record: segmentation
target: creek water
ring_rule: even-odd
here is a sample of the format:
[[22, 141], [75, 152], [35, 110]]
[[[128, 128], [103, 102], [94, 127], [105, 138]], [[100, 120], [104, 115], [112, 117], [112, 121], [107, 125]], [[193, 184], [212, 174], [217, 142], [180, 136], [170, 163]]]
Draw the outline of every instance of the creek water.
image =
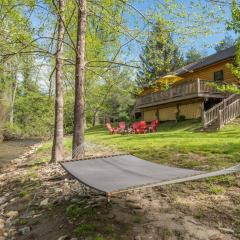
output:
[[34, 139], [24, 139], [26, 140], [21, 140], [5, 141], [1, 143], [0, 144], [0, 167], [5, 163], [6, 163], [16, 158], [28, 150], [30, 146], [40, 142], [40, 140]]

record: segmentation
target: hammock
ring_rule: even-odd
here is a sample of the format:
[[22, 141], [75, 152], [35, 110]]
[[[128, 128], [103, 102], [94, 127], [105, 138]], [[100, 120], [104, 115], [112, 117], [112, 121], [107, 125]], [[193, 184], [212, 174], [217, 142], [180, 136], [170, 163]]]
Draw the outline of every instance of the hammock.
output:
[[[86, 143], [79, 148], [75, 149], [73, 153], [80, 156], [80, 160], [72, 160], [70, 155], [65, 162], [60, 163], [65, 170], [76, 179], [83, 184], [98, 191], [102, 194], [109, 196], [119, 193], [125, 192], [132, 190], [158, 186], [198, 180], [211, 177], [235, 173], [236, 172], [240, 172], [240, 164], [226, 169], [210, 172], [206, 172], [181, 168], [171, 167], [150, 162], [141, 159], [126, 153], [121, 153], [114, 149], [110, 149], [106, 146], [99, 145], [88, 143]], [[81, 147], [88, 151], [88, 157], [85, 156], [85, 151], [81, 157]], [[100, 156], [92, 157], [98, 152], [102, 154], [106, 154], [106, 156]], [[114, 155], [109, 156], [109, 152], [114, 152]]]
[[175, 181], [184, 178], [198, 175], [202, 173], [201, 171], [170, 167], [146, 161], [128, 154], [119, 155], [102, 157], [92, 158], [88, 159], [62, 162], [61, 164], [66, 171], [75, 178], [82, 183], [105, 194], [109, 196], [121, 192], [128, 191], [132, 189], [158, 185], [170, 181]]

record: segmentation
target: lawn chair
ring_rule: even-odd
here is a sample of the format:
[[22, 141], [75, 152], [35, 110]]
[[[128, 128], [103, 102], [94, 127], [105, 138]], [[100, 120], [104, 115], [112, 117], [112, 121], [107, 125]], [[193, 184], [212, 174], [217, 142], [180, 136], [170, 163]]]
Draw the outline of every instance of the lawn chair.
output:
[[151, 132], [157, 132], [157, 127], [159, 123], [159, 121], [157, 120], [153, 120], [149, 126], [148, 124], [148, 131]]
[[146, 133], [148, 129], [147, 125], [145, 121], [139, 121], [141, 122], [137, 122], [133, 124], [133, 128], [135, 133], [137, 134], [141, 134]]
[[127, 129], [126, 131], [126, 126], [125, 122], [119, 122], [118, 125], [118, 132], [123, 134], [126, 133]]
[[117, 128], [113, 128], [110, 123], [106, 123], [106, 126], [109, 132], [109, 134], [113, 134], [118, 133], [118, 129]]

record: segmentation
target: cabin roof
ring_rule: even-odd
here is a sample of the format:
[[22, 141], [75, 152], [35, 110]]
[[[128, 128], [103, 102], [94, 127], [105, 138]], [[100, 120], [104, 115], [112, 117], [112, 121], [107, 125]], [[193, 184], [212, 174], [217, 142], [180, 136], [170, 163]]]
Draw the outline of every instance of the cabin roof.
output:
[[222, 61], [227, 59], [232, 58], [235, 56], [236, 50], [235, 46], [233, 46], [231, 47], [226, 49], [199, 60], [174, 71], [175, 74], [177, 75], [181, 75], [186, 73], [195, 71], [208, 66]]

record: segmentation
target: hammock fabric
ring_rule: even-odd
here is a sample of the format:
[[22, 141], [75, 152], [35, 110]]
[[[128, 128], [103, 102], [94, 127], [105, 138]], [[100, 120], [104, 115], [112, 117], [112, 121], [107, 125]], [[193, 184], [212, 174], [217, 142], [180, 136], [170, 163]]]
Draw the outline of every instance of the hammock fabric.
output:
[[131, 155], [119, 155], [115, 156], [100, 157], [93, 159], [70, 161], [60, 163], [66, 171], [80, 182], [105, 194], [109, 196], [121, 192], [127, 191], [133, 189], [151, 186], [156, 186], [166, 182], [179, 180], [180, 179], [195, 176], [203, 173], [200, 171], [178, 168], [161, 165], [140, 159]]

